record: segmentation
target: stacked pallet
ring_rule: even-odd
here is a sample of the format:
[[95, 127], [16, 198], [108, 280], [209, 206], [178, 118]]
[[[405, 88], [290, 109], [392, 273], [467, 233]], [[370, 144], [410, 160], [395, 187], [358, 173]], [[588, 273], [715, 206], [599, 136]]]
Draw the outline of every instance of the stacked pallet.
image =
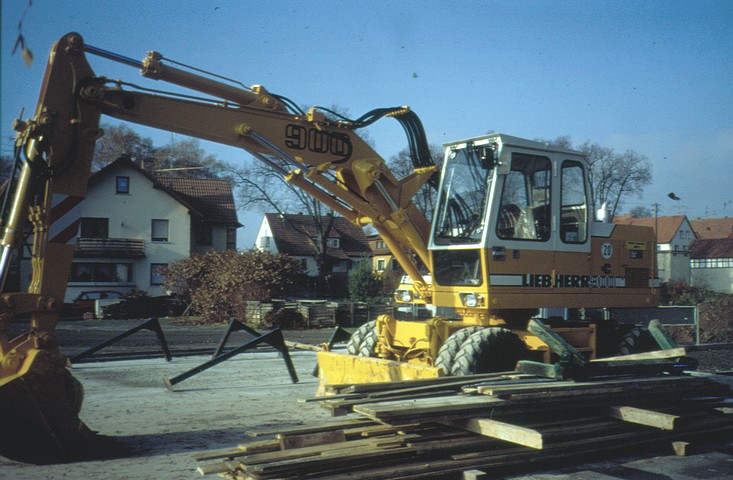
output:
[[709, 437], [726, 438], [733, 432], [733, 399], [727, 386], [710, 379], [687, 375], [620, 375], [578, 381], [549, 379], [516, 372], [378, 384], [330, 386], [331, 396], [304, 400], [317, 401], [337, 415], [350, 414], [344, 421], [280, 431], [275, 437], [264, 440], [258, 438], [232, 449], [201, 454], [195, 458], [203, 463], [199, 470], [203, 475], [215, 474], [233, 479], [308, 478], [331, 479], [348, 477], [354, 479], [461, 478], [462, 472], [476, 470], [497, 472], [508, 468], [571, 457], [582, 458], [640, 446], [667, 444]]
[[319, 300], [301, 300], [297, 302], [297, 310], [304, 318], [308, 327], [321, 327], [334, 326], [336, 323], [336, 305], [327, 301]]

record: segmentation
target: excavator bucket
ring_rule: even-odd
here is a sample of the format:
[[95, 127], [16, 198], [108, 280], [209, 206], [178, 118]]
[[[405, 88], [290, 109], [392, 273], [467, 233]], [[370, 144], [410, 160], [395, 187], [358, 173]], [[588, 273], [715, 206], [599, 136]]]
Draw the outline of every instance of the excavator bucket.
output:
[[45, 351], [31, 350], [26, 357], [26, 364], [19, 375], [0, 380], [0, 455], [18, 461], [37, 464], [48, 464], [119, 456], [123, 451], [114, 439], [97, 434], [89, 429], [78, 417], [83, 397], [83, 390], [80, 383], [70, 373], [57, 356]]
[[371, 383], [434, 378], [445, 375], [444, 370], [433, 367], [369, 357], [356, 356], [332, 352], [319, 352], [317, 356], [319, 371], [319, 393], [324, 393], [326, 386], [333, 385]]

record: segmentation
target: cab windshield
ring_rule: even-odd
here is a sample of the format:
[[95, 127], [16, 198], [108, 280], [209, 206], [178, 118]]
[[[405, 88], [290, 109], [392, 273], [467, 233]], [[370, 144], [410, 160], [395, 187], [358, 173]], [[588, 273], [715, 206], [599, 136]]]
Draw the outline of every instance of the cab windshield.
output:
[[436, 211], [433, 242], [437, 245], [473, 244], [481, 242], [484, 233], [488, 199], [493, 173], [493, 150], [487, 146], [478, 147], [470, 145], [465, 148], [452, 150], [447, 157]]

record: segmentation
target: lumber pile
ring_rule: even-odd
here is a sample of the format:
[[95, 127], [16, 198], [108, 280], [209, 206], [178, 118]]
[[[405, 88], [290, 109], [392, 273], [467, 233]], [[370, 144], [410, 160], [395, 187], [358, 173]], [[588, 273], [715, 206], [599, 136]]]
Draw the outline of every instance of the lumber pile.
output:
[[472, 478], [484, 472], [497, 473], [513, 467], [525, 468], [544, 461], [605, 455], [618, 451], [638, 453], [639, 447], [666, 445], [684, 454], [684, 446], [698, 439], [728, 439], [733, 433], [733, 397], [729, 383], [717, 381], [713, 377], [685, 373], [696, 365], [687, 348], [675, 345], [657, 325], [649, 325], [662, 351], [590, 361], [541, 322], [532, 320], [527, 328], [546, 343], [558, 361], [552, 364], [520, 360], [516, 371], [459, 377], [445, 377], [397, 382], [325, 386], [326, 396], [303, 400], [319, 403], [337, 417], [350, 415], [343, 421], [279, 432], [272, 438], [242, 444], [233, 449], [198, 454], [195, 458], [203, 463], [199, 470], [202, 475], [217, 474], [228, 479], [369, 479]]
[[324, 327], [336, 325], [336, 304], [323, 300], [299, 300], [297, 303], [297, 310], [304, 318], [308, 327]]
[[434, 379], [376, 384], [330, 386], [330, 396], [303, 400], [319, 402], [344, 420], [286, 430], [264, 440], [260, 436], [233, 449], [198, 454], [195, 458], [202, 463], [199, 472], [203, 475], [215, 474], [233, 479], [308, 478], [331, 479], [342, 478], [365, 479], [462, 478], [462, 473], [477, 470], [491, 472], [565, 458], [586, 458], [642, 446], [669, 446], [678, 441], [690, 442], [702, 438], [727, 438], [733, 431], [733, 401], [729, 387], [707, 378], [685, 375], [624, 376], [602, 377], [580, 381], [551, 379], [514, 372], [464, 377], [442, 377]]

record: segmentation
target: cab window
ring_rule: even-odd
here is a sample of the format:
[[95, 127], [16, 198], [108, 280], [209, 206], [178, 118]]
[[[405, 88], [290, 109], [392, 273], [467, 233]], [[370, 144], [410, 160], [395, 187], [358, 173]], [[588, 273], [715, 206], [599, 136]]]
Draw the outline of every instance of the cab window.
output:
[[550, 237], [551, 225], [550, 201], [551, 183], [551, 164], [548, 158], [539, 156], [517, 153], [512, 154], [511, 171], [505, 176], [497, 225], [497, 234], [499, 238], [509, 240], [547, 241]]
[[561, 240], [565, 243], [584, 243], [587, 238], [587, 200], [585, 188], [583, 165], [579, 162], [567, 160], [562, 163], [561, 184], [561, 205], [560, 232]]

